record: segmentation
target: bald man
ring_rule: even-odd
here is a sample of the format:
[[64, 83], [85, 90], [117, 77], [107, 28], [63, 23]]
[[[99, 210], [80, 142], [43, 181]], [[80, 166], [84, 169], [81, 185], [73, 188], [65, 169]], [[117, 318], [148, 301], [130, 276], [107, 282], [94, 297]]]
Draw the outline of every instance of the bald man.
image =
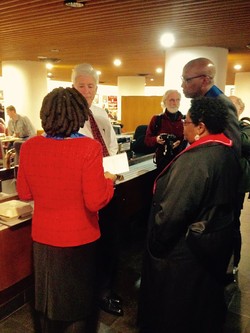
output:
[[236, 109], [232, 102], [230, 101], [218, 87], [214, 85], [214, 78], [216, 73], [216, 69], [214, 63], [210, 59], [204, 58], [197, 58], [190, 61], [184, 66], [182, 76], [182, 86], [185, 97], [191, 98], [195, 98], [203, 96], [217, 98], [221, 100], [226, 104], [228, 111], [228, 125], [225, 133], [233, 142], [233, 146], [236, 153], [240, 158], [241, 152], [241, 143], [240, 132]]

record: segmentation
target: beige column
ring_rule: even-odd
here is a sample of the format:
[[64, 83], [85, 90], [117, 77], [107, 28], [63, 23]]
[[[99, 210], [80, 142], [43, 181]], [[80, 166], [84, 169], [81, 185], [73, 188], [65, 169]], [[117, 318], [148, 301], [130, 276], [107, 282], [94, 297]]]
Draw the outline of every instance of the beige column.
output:
[[227, 60], [228, 50], [223, 48], [211, 47], [194, 47], [192, 48], [175, 48], [167, 50], [165, 56], [165, 73], [164, 82], [165, 90], [172, 89], [176, 89], [181, 92], [182, 96], [181, 102], [180, 109], [183, 113], [186, 113], [190, 105], [190, 99], [185, 98], [182, 92], [181, 84], [181, 80], [182, 70], [184, 65], [191, 60], [196, 58], [203, 57], [208, 58], [214, 62], [217, 71], [215, 79], [215, 84], [224, 92], [226, 82]]
[[47, 71], [44, 63], [31, 61], [4, 61], [2, 64], [2, 73], [4, 102], [4, 106], [14, 105], [19, 114], [28, 116], [36, 129], [41, 129], [41, 123], [39, 114], [43, 98], [47, 93]]

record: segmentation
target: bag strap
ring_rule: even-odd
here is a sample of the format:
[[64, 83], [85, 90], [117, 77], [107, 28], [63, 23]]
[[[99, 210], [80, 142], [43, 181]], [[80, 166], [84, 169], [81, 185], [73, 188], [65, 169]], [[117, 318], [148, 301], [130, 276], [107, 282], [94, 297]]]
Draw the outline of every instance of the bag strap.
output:
[[163, 115], [161, 114], [159, 115], [157, 115], [156, 118], [154, 130], [154, 135], [157, 135], [158, 131], [158, 130], [161, 126], [162, 119]]

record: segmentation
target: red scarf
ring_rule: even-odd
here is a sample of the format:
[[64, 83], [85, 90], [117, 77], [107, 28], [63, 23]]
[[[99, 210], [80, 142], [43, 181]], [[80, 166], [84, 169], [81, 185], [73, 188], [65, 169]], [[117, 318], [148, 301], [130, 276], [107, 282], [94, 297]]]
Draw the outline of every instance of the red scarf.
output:
[[200, 145], [212, 142], [216, 142], [223, 145], [227, 146], [232, 147], [233, 143], [231, 142], [233, 141], [228, 138], [222, 133], [220, 134], [210, 134], [203, 137], [196, 141], [195, 141], [191, 144], [185, 149], [177, 155], [173, 159], [162, 171], [156, 178], [154, 182], [153, 189], [153, 193], [155, 193], [157, 180], [161, 177], [174, 161], [181, 155], [187, 151], [197, 147], [197, 146], [201, 146]]

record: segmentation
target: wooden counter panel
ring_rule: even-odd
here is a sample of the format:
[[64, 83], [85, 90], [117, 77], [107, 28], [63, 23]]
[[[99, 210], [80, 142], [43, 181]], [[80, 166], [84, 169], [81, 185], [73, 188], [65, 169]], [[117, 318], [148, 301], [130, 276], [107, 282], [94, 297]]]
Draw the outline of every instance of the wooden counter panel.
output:
[[32, 251], [31, 228], [31, 220], [14, 227], [5, 229], [0, 232], [0, 252], [1, 256], [0, 261], [0, 291], [1, 291], [11, 286], [30, 275], [31, 275], [32, 271]]

